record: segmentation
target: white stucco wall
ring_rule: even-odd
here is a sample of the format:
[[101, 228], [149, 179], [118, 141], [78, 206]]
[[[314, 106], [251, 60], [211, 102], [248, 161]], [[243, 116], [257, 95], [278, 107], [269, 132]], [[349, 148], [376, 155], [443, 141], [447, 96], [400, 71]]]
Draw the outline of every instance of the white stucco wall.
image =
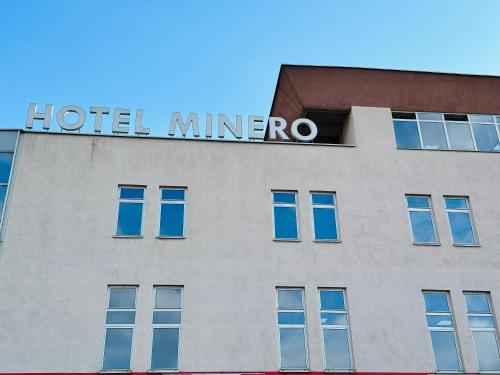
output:
[[[100, 370], [103, 347], [107, 284], [139, 285], [132, 357], [132, 371], [145, 371], [149, 369], [153, 285], [184, 285], [184, 301], [180, 362], [181, 371], [271, 371], [279, 369], [275, 296], [275, 286], [305, 286], [310, 370], [323, 371], [317, 287], [346, 287], [356, 371], [433, 372], [435, 367], [425, 317], [422, 289], [450, 289], [465, 371], [477, 371], [473, 345], [466, 318], [463, 290], [491, 291], [493, 305], [500, 309], [500, 198], [500, 155], [491, 153], [396, 150], [390, 109], [353, 107], [356, 147], [247, 143], [27, 133], [22, 134], [0, 258], [0, 372], [94, 372]], [[119, 184], [147, 184], [142, 239], [114, 239], [117, 214], [117, 188]], [[164, 240], [156, 238], [159, 219], [159, 185], [187, 186], [187, 239]], [[336, 191], [342, 243], [313, 243], [309, 194], [311, 190]], [[452, 247], [442, 195], [469, 195], [481, 247]], [[431, 194], [441, 246], [412, 246], [405, 201], [405, 194]], [[298, 190], [301, 242], [273, 242], [271, 189]]]

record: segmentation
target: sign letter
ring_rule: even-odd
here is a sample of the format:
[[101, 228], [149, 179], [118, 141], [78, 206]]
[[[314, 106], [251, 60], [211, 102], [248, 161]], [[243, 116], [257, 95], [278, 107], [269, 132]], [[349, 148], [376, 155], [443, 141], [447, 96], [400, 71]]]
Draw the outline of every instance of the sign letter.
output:
[[50, 124], [53, 108], [53, 104], [47, 104], [45, 107], [45, 113], [40, 112], [36, 112], [38, 106], [34, 103], [30, 103], [29, 105], [27, 121], [26, 122], [26, 129], [32, 129], [34, 120], [43, 120], [43, 130], [50, 130]]

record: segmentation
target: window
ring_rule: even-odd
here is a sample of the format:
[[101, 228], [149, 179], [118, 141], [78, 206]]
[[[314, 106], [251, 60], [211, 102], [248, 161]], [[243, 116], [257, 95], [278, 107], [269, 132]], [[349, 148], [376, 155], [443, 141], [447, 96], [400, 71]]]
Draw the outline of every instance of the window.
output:
[[119, 206], [116, 236], [133, 237], [137, 237], [141, 236], [143, 207], [144, 201], [144, 195], [145, 187], [119, 186]]
[[128, 286], [126, 287], [113, 286], [108, 288], [108, 306], [106, 316], [106, 323], [104, 351], [102, 369], [105, 370], [130, 370], [130, 363], [133, 331], [135, 320], [136, 307], [135, 304], [137, 287]]
[[185, 235], [185, 204], [186, 188], [160, 188], [161, 195], [160, 220], [159, 237], [183, 238]]
[[7, 195], [11, 171], [14, 157], [14, 153], [16, 148], [18, 136], [18, 131], [0, 131], [0, 220], [3, 220], [3, 215], [5, 203]]
[[153, 323], [152, 353], [151, 358], [151, 370], [179, 370], [179, 346], [181, 317], [182, 295], [182, 287], [163, 287], [156, 286], [154, 290]]
[[449, 302], [449, 296], [448, 292], [440, 291], [423, 291], [425, 303], [427, 323], [432, 345], [436, 367], [436, 371], [461, 371], [461, 366], [459, 355], [457, 341], [455, 335], [454, 323]]
[[402, 149], [462, 150], [475, 151], [500, 152], [500, 116], [487, 115], [434, 113], [424, 112], [415, 113], [411, 112], [393, 112], [393, 124], [396, 140], [397, 148]]
[[304, 305], [304, 291], [300, 288], [277, 288], [277, 295], [278, 322], [280, 355], [280, 368], [288, 370], [304, 370], [308, 369], [307, 339]]
[[492, 311], [489, 293], [484, 293], [464, 292], [466, 302], [468, 319], [473, 338], [479, 370], [482, 371], [500, 371], [500, 361], [498, 339], [496, 328], [495, 319]]
[[317, 241], [335, 241], [339, 240], [337, 219], [336, 198], [335, 194], [331, 193], [313, 193], [311, 195], [311, 201], [313, 214], [314, 234], [314, 239]]
[[430, 196], [421, 196], [407, 195], [406, 199], [414, 245], [415, 244], [437, 244], [437, 242], [433, 220], [433, 214], [431, 206], [431, 200]]
[[477, 245], [477, 240], [474, 231], [470, 211], [468, 197], [445, 197], [445, 205], [448, 217], [449, 224], [454, 245]]
[[297, 192], [281, 192], [275, 191], [273, 194], [274, 235], [274, 239], [281, 240], [299, 240], [298, 229], [297, 202]]
[[345, 291], [341, 289], [319, 289], [320, 303], [320, 317], [322, 330], [325, 370], [352, 370], [352, 361], [350, 339], [348, 316], [346, 306]]

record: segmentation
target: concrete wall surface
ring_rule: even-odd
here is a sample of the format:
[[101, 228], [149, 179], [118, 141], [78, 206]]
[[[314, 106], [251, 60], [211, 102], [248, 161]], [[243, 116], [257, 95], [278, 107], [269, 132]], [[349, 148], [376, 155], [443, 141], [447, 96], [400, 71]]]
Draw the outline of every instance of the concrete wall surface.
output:
[[[465, 371], [478, 371], [472, 339], [468, 326], [463, 291], [490, 291], [494, 308], [500, 309], [500, 198], [500, 155], [492, 153], [396, 149], [390, 108], [352, 107], [356, 147], [319, 145], [156, 139], [60, 134], [22, 133], [15, 168], [0, 259], [0, 372], [94, 372], [100, 370], [105, 327], [107, 285], [139, 285], [131, 367], [133, 371], [149, 370], [153, 285], [184, 285], [184, 297], [180, 355], [180, 371], [274, 371], [279, 369], [276, 300], [276, 286], [303, 286], [305, 290], [310, 366], [313, 371], [324, 370], [317, 287], [346, 287], [355, 371], [434, 372], [435, 368], [422, 295], [423, 289], [450, 290]], [[187, 186], [186, 239], [158, 239], [159, 186]], [[119, 184], [147, 185], [145, 196], [143, 238], [133, 239], [115, 238]], [[337, 192], [341, 243], [314, 243], [309, 193], [316, 190]], [[301, 242], [273, 242], [272, 189], [298, 190]], [[440, 246], [413, 246], [404, 194], [431, 194]], [[442, 195], [469, 195], [480, 247], [453, 247]]]

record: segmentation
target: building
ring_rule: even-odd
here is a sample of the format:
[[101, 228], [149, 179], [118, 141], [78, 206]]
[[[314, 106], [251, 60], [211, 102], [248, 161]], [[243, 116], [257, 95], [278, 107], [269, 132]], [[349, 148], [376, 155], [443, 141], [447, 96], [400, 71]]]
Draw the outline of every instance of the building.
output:
[[261, 142], [153, 138], [3, 130], [0, 135], [0, 194], [2, 209], [0, 268], [0, 373], [21, 373], [178, 372], [187, 373], [369, 372], [373, 373], [500, 372], [497, 319], [500, 307], [500, 144], [500, 77], [363, 69], [296, 66], [282, 66], [270, 115], [292, 120], [303, 115], [316, 123], [319, 133], [312, 143], [265, 140]]

